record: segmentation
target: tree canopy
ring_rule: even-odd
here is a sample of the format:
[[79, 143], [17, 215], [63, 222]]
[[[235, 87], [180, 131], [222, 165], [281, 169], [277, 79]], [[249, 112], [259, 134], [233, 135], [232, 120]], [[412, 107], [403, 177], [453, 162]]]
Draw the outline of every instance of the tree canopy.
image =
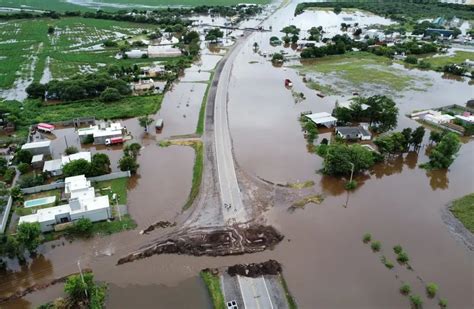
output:
[[442, 137], [440, 141], [431, 151], [429, 155], [429, 161], [426, 167], [433, 169], [445, 169], [449, 167], [454, 161], [455, 157], [461, 146], [459, 137], [456, 133], [450, 132]]

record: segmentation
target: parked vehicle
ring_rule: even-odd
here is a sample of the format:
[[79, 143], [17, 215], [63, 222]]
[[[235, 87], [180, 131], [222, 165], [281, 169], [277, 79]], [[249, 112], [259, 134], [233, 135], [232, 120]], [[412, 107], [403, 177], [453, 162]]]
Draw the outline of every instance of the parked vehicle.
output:
[[293, 85], [292, 81], [289, 79], [285, 79], [285, 87], [292, 87]]
[[109, 145], [120, 144], [124, 142], [124, 138], [122, 137], [116, 137], [114, 138], [106, 139], [105, 141], [105, 145]]
[[37, 130], [48, 133], [51, 133], [55, 128], [55, 126], [50, 124], [44, 123], [40, 123], [36, 126], [37, 128]]
[[161, 131], [163, 129], [164, 123], [163, 119], [158, 119], [155, 123], [155, 127], [156, 131]]

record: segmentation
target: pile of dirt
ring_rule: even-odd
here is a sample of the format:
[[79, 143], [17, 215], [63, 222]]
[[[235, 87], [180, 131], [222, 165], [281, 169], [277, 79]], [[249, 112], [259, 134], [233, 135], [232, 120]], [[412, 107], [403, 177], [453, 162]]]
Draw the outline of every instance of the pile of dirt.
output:
[[227, 272], [231, 277], [237, 275], [255, 278], [264, 275], [278, 275], [282, 270], [280, 263], [275, 260], [268, 260], [268, 261], [261, 263], [241, 264], [237, 264], [233, 266], [228, 267]]
[[140, 232], [142, 234], [146, 234], [156, 229], [157, 228], [165, 228], [172, 227], [176, 226], [176, 222], [162, 221], [158, 221]]
[[164, 240], [158, 240], [153, 244], [145, 247], [120, 259], [117, 263], [118, 265], [130, 262], [157, 254], [184, 254], [198, 256], [206, 255], [209, 256], [217, 256], [236, 255], [248, 253], [260, 252], [267, 249], [271, 249], [285, 237], [271, 226], [258, 225], [252, 225], [217, 227], [206, 227], [186, 230], [170, 235]]
[[[21, 290], [16, 291], [14, 294], [4, 297], [0, 297], [0, 304], [14, 300], [19, 299], [27, 295], [36, 291], [42, 290], [59, 283], [63, 283], [66, 282], [67, 278], [73, 275], [77, 275], [80, 273], [74, 273], [58, 278], [56, 278], [48, 282], [39, 284], [35, 284], [31, 286]], [[91, 273], [92, 271], [93, 270], [88, 268], [83, 270], [83, 273]]]

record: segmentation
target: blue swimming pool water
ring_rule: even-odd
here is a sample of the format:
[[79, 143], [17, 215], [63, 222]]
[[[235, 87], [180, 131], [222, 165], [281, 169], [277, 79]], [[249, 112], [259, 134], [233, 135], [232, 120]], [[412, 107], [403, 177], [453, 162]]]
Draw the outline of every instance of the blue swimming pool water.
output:
[[48, 197], [41, 198], [25, 201], [24, 203], [24, 207], [28, 208], [31, 207], [35, 207], [47, 204], [50, 204], [55, 202], [56, 198], [55, 196], [50, 196]]

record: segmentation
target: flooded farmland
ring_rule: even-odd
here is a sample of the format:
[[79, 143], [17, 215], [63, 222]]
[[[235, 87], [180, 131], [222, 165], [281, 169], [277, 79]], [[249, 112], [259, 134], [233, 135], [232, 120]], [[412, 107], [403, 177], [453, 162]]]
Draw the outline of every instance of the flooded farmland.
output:
[[[337, 102], [347, 101], [351, 97], [352, 89], [337, 95], [320, 98], [315, 91], [307, 87], [296, 69], [288, 66], [276, 67], [253, 50], [253, 43], [257, 41], [262, 50], [273, 50], [268, 44], [269, 37], [277, 34], [282, 26], [293, 23], [304, 29], [317, 25], [340, 24], [341, 20], [333, 21], [331, 12], [309, 12], [293, 18], [296, 3], [291, 3], [271, 16], [264, 26], [272, 25], [273, 32], [252, 34], [235, 59], [228, 96], [230, 130], [237, 164], [246, 173], [277, 183], [292, 183], [312, 180], [316, 184], [307, 191], [323, 194], [325, 200], [319, 205], [310, 205], [290, 213], [286, 204], [278, 200], [266, 214], [268, 223], [273, 225], [286, 237], [274, 250], [250, 255], [222, 257], [195, 257], [179, 255], [161, 255], [119, 266], [115, 266], [118, 258], [163, 235], [167, 230], [157, 230], [149, 235], [139, 235], [140, 230], [159, 220], [174, 221], [180, 213], [191, 187], [194, 152], [190, 147], [174, 146], [162, 149], [156, 144], [161, 139], [195, 132], [200, 107], [207, 85], [208, 73], [222, 56], [204, 55], [201, 63], [189, 69], [182, 82], [178, 83], [165, 96], [161, 109], [154, 117], [165, 119], [165, 127], [161, 133], [151, 132], [146, 136], [136, 119], [124, 120], [133, 137], [144, 145], [139, 159], [140, 173], [131, 180], [128, 195], [130, 213], [138, 225], [138, 229], [104, 237], [70, 243], [62, 239], [42, 246], [39, 255], [26, 266], [13, 265], [16, 271], [0, 276], [0, 295], [5, 295], [30, 285], [77, 271], [76, 260], [93, 270], [96, 278], [109, 283], [108, 307], [113, 308], [212, 308], [205, 289], [197, 274], [203, 268], [262, 261], [272, 258], [282, 263], [288, 285], [300, 308], [409, 308], [409, 302], [398, 291], [403, 282], [409, 283], [417, 294], [424, 295], [425, 282], [437, 282], [441, 297], [448, 299], [450, 308], [472, 308], [474, 304], [473, 253], [452, 234], [441, 218], [442, 210], [451, 200], [472, 192], [474, 185], [473, 170], [474, 142], [466, 140], [450, 170], [429, 172], [417, 166], [427, 160], [428, 133], [420, 150], [392, 158], [386, 163], [377, 165], [365, 175], [358, 176], [359, 188], [350, 194], [344, 188], [344, 181], [318, 173], [322, 166], [322, 158], [308, 151], [298, 118], [302, 111], [331, 112]], [[420, 125], [404, 115], [415, 110], [454, 104], [462, 104], [473, 97], [473, 87], [468, 80], [451, 80], [437, 72], [410, 70], [395, 64], [396, 69], [428, 83], [424, 91], [406, 89], [399, 92], [394, 98], [399, 108], [398, 130]], [[55, 286], [5, 305], [9, 308], [33, 307], [62, 295], [61, 287]], [[397, 264], [394, 270], [389, 270], [379, 261], [382, 254], [394, 259], [391, 247], [401, 244], [410, 256], [411, 271]], [[79, 145], [71, 129], [59, 130], [54, 142], [62, 149], [71, 144]], [[374, 253], [362, 240], [362, 235], [368, 232], [382, 243], [382, 253]], [[292, 92], [283, 86], [286, 77], [294, 81], [293, 91], [304, 94], [305, 100], [296, 104]], [[119, 148], [93, 149], [109, 154], [114, 168], [123, 150]], [[387, 19], [355, 13], [367, 23], [390, 23]], [[424, 308], [438, 308], [437, 299], [427, 299]], [[377, 94], [379, 90], [368, 87], [361, 90], [361, 95]], [[322, 132], [319, 140], [330, 135]]]

